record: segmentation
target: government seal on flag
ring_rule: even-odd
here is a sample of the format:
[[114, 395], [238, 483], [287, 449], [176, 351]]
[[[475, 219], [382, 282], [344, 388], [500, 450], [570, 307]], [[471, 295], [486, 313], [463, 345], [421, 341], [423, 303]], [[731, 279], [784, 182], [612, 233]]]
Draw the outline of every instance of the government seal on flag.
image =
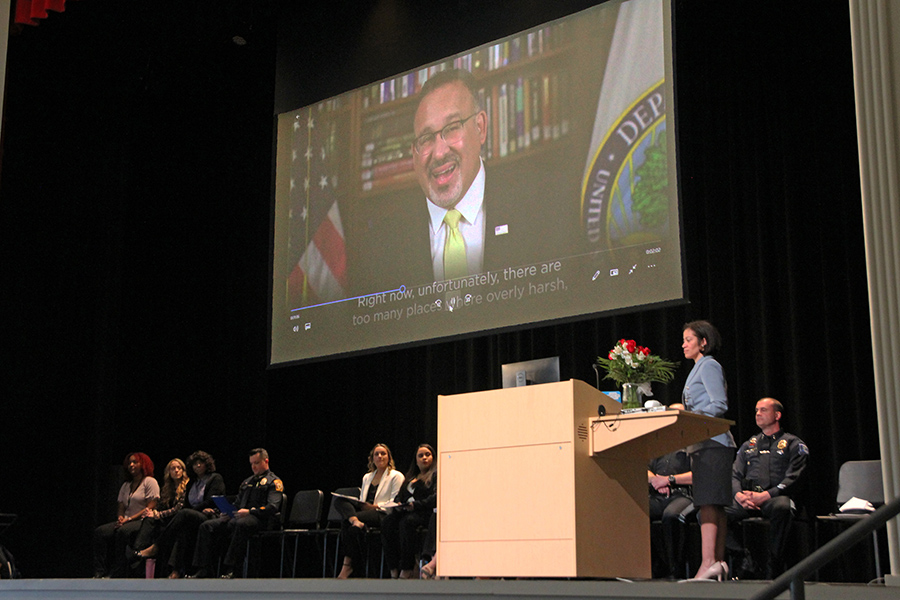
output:
[[581, 217], [587, 242], [596, 251], [659, 239], [669, 226], [671, 207], [669, 173], [666, 138], [666, 105], [664, 51], [663, 5], [661, 1], [624, 2], [619, 11], [598, 101], [591, 142], [586, 158], [581, 198]]
[[669, 226], [669, 187], [667, 162], [665, 97], [661, 81], [640, 95], [612, 124], [589, 163], [582, 190], [582, 219], [587, 240], [593, 246], [607, 248], [634, 244], [657, 239]]

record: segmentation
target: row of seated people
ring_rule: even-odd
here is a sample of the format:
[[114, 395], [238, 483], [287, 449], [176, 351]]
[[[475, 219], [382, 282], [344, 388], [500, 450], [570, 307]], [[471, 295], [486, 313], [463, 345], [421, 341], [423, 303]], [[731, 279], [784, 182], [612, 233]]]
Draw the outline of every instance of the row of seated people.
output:
[[[243, 562], [247, 540], [261, 530], [270, 529], [282, 508], [284, 484], [269, 468], [268, 452], [261, 448], [250, 450], [250, 465], [253, 475], [242, 482], [236, 501], [234, 517], [219, 513], [213, 497], [225, 495], [225, 482], [215, 470], [215, 462], [207, 452], [197, 451], [187, 460], [196, 477], [189, 479], [184, 461], [175, 458], [166, 465], [162, 490], [153, 476], [154, 465], [147, 455], [138, 452], [127, 455], [123, 464], [127, 478], [118, 494], [118, 520], [99, 526], [94, 533], [94, 577], [123, 577], [143, 560], [154, 557], [158, 564], [171, 566], [170, 578], [213, 576], [219, 548], [228, 544], [222, 559], [224, 578], [233, 578], [235, 568]], [[360, 559], [361, 535], [368, 526], [381, 528], [386, 560], [394, 577], [408, 578], [414, 567], [419, 528], [433, 525], [437, 479], [433, 448], [426, 444], [418, 446], [412, 467], [405, 477], [397, 470], [388, 446], [378, 443], [369, 454], [369, 470], [363, 478], [359, 501], [335, 497], [335, 506], [343, 517], [341, 537], [345, 555], [341, 578], [349, 577]], [[425, 572], [434, 572], [433, 563]], [[434, 546], [433, 535], [428, 544]]]
[[430, 525], [436, 506], [437, 477], [434, 450], [428, 443], [417, 446], [415, 459], [405, 476], [397, 470], [389, 448], [383, 444], [377, 444], [369, 454], [368, 471], [362, 478], [360, 497], [356, 501], [346, 498], [335, 498], [335, 508], [342, 517], [341, 540], [344, 551], [343, 565], [337, 578], [346, 579], [353, 574], [355, 565], [359, 565], [363, 555], [362, 542], [366, 528], [375, 527], [381, 530], [385, 561], [393, 578], [409, 579], [415, 570], [416, 556], [420, 551], [419, 530]]
[[192, 564], [195, 568], [195, 576], [203, 577], [212, 575], [213, 550], [228, 538], [229, 542], [224, 562], [228, 576], [242, 562], [247, 540], [258, 531], [269, 528], [280, 512], [284, 489], [282, 482], [269, 468], [268, 452], [261, 447], [250, 451], [249, 461], [253, 475], [242, 482], [236, 500], [234, 518], [220, 513], [213, 498], [225, 495], [225, 482], [217, 472], [213, 457], [201, 450], [194, 453], [187, 459], [196, 477], [188, 478], [185, 462], [175, 458], [166, 465], [162, 490], [154, 477], [154, 464], [146, 454], [138, 452], [127, 455], [123, 464], [127, 478], [117, 497], [117, 520], [100, 526], [93, 531], [94, 577], [125, 577], [133, 566], [148, 558], [160, 558], [159, 563], [172, 565], [171, 578], [181, 577]]
[[[211, 497], [224, 494], [224, 481], [215, 471], [215, 463], [207, 453], [195, 452], [188, 460], [197, 478], [188, 479], [184, 462], [176, 459], [167, 464], [162, 491], [153, 477], [153, 464], [144, 453], [131, 453], [124, 464], [128, 478], [118, 494], [118, 520], [96, 528], [94, 539], [95, 576], [123, 576], [127, 568], [130, 548], [132, 560], [159, 556], [158, 564], [170, 563], [173, 577], [182, 576], [193, 565], [197, 577], [212, 576], [216, 545], [229, 542], [223, 561], [226, 578], [243, 562], [247, 538], [269, 526], [282, 507], [283, 487], [281, 480], [269, 470], [268, 453], [259, 447], [249, 454], [253, 475], [240, 484], [235, 519], [218, 513]], [[436, 467], [433, 447], [421, 444], [406, 477], [397, 471], [389, 447], [378, 443], [369, 454], [368, 472], [363, 476], [359, 500], [335, 498], [335, 507], [342, 516], [341, 546], [345, 552], [339, 578], [349, 578], [361, 561], [365, 528], [380, 528], [387, 562], [392, 577], [409, 578], [414, 572], [420, 530], [432, 521], [436, 502]], [[770, 520], [767, 556], [755, 562], [765, 565], [765, 578], [774, 578], [782, 571], [788, 529], [796, 509], [792, 496], [807, 464], [808, 449], [800, 439], [780, 428], [783, 406], [776, 399], [764, 398], [756, 404], [756, 419], [761, 431], [739, 447], [733, 466], [732, 487], [734, 502], [725, 510], [731, 524], [750, 516], [763, 516]], [[683, 570], [683, 524], [692, 512], [690, 493], [692, 475], [687, 455], [682, 451], [652, 461], [648, 468], [651, 519], [661, 519], [666, 559], [655, 563], [654, 577], [676, 577]], [[734, 552], [747, 552], [734, 538], [730, 526], [728, 548]]]
[[[738, 450], [732, 468], [732, 505], [724, 507], [728, 522], [726, 546], [728, 554], [738, 562], [737, 575], [743, 578], [760, 577], [772, 580], [783, 572], [788, 533], [793, 518], [798, 510], [795, 501], [801, 479], [807, 465], [808, 447], [798, 438], [780, 427], [784, 408], [778, 400], [764, 397], [756, 403], [755, 416], [760, 432], [748, 439]], [[697, 516], [691, 498], [692, 471], [688, 453], [681, 449], [653, 460], [648, 464], [649, 508], [651, 521], [660, 521], [659, 535], [653, 538], [653, 577], [679, 579], [686, 574], [684, 551], [685, 524]], [[763, 517], [769, 521], [765, 557], [753, 557], [746, 542], [736, 534], [737, 524], [748, 517]]]

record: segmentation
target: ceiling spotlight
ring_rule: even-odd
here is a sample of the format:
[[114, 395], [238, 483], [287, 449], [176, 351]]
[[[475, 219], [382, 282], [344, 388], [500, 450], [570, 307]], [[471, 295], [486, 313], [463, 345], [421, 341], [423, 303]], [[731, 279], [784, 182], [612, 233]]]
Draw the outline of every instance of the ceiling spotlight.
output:
[[246, 38], [240, 35], [236, 35], [232, 37], [232, 39], [233, 43], [238, 46], [246, 46], [248, 42]]

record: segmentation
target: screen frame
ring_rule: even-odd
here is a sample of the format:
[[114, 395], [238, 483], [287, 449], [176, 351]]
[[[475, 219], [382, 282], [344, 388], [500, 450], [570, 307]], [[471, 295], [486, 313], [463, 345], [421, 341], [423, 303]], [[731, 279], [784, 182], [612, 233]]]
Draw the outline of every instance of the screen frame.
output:
[[[663, 11], [664, 61], [666, 79], [670, 81], [671, 107], [666, 109], [673, 140], [671, 144], [676, 150], [672, 159], [676, 188], [675, 193], [677, 208], [675, 212], [679, 256], [681, 297], [662, 301], [618, 307], [535, 321], [524, 322], [485, 329], [417, 339], [381, 346], [374, 346], [273, 362], [273, 336], [275, 312], [272, 300], [274, 281], [276, 235], [275, 230], [275, 216], [277, 168], [278, 126], [279, 113], [273, 117], [273, 152], [270, 245], [270, 256], [268, 342], [268, 368], [275, 368], [405, 349], [420, 346], [494, 335], [534, 328], [547, 327], [649, 310], [655, 310], [689, 303], [688, 297], [683, 214], [681, 160], [678, 154], [678, 133], [677, 80], [675, 70], [675, 38], [674, 9], [671, 0], [662, 0]], [[537, 27], [550, 24], [584, 11], [578, 10], [541, 24]], [[358, 90], [379, 83], [382, 79], [354, 89]]]

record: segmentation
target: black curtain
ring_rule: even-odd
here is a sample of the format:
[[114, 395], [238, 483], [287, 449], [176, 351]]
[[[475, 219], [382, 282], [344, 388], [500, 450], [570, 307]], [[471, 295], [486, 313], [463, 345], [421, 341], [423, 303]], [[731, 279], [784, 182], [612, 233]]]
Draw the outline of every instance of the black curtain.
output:
[[[204, 448], [215, 456], [231, 493], [248, 473], [247, 449], [264, 445], [290, 493], [311, 487], [326, 490], [359, 483], [370, 447], [387, 442], [404, 471], [418, 442], [436, 443], [436, 396], [500, 387], [500, 364], [559, 354], [563, 376], [595, 382], [592, 362], [622, 337], [633, 338], [666, 358], [681, 359], [681, 326], [688, 320], [707, 317], [722, 330], [734, 436], [741, 441], [754, 433], [753, 407], [758, 398], [771, 395], [786, 403], [785, 426], [810, 446], [811, 512], [832, 510], [838, 467], [844, 460], [878, 458], [878, 450], [856, 144], [848, 11], [845, 6], [815, 3], [675, 1], [677, 113], [688, 304], [271, 370], [266, 368], [270, 187], [277, 4], [253, 2], [256, 38], [242, 48], [231, 43], [231, 24], [248, 18], [229, 1], [214, 15], [206, 2], [119, 2], [91, 0], [11, 37], [0, 192], [0, 239], [4, 308], [0, 316], [4, 449], [0, 510], [21, 516], [0, 541], [11, 547], [27, 577], [88, 576], [91, 529], [113, 515], [117, 466], [128, 451], [146, 451], [161, 469], [170, 458]], [[592, 3], [499, 2], [487, 7], [461, 0], [440, 27], [412, 1], [398, 22], [418, 35], [406, 46], [355, 16], [361, 41], [338, 29], [353, 3], [314, 11], [297, 25], [298, 54], [316, 58], [298, 67], [312, 101], [370, 81], [452, 53], [463, 29], [476, 29], [471, 47]], [[683, 363], [673, 384], [654, 387], [663, 402], [677, 401], [690, 366]], [[331, 13], [327, 28], [313, 27]]]

